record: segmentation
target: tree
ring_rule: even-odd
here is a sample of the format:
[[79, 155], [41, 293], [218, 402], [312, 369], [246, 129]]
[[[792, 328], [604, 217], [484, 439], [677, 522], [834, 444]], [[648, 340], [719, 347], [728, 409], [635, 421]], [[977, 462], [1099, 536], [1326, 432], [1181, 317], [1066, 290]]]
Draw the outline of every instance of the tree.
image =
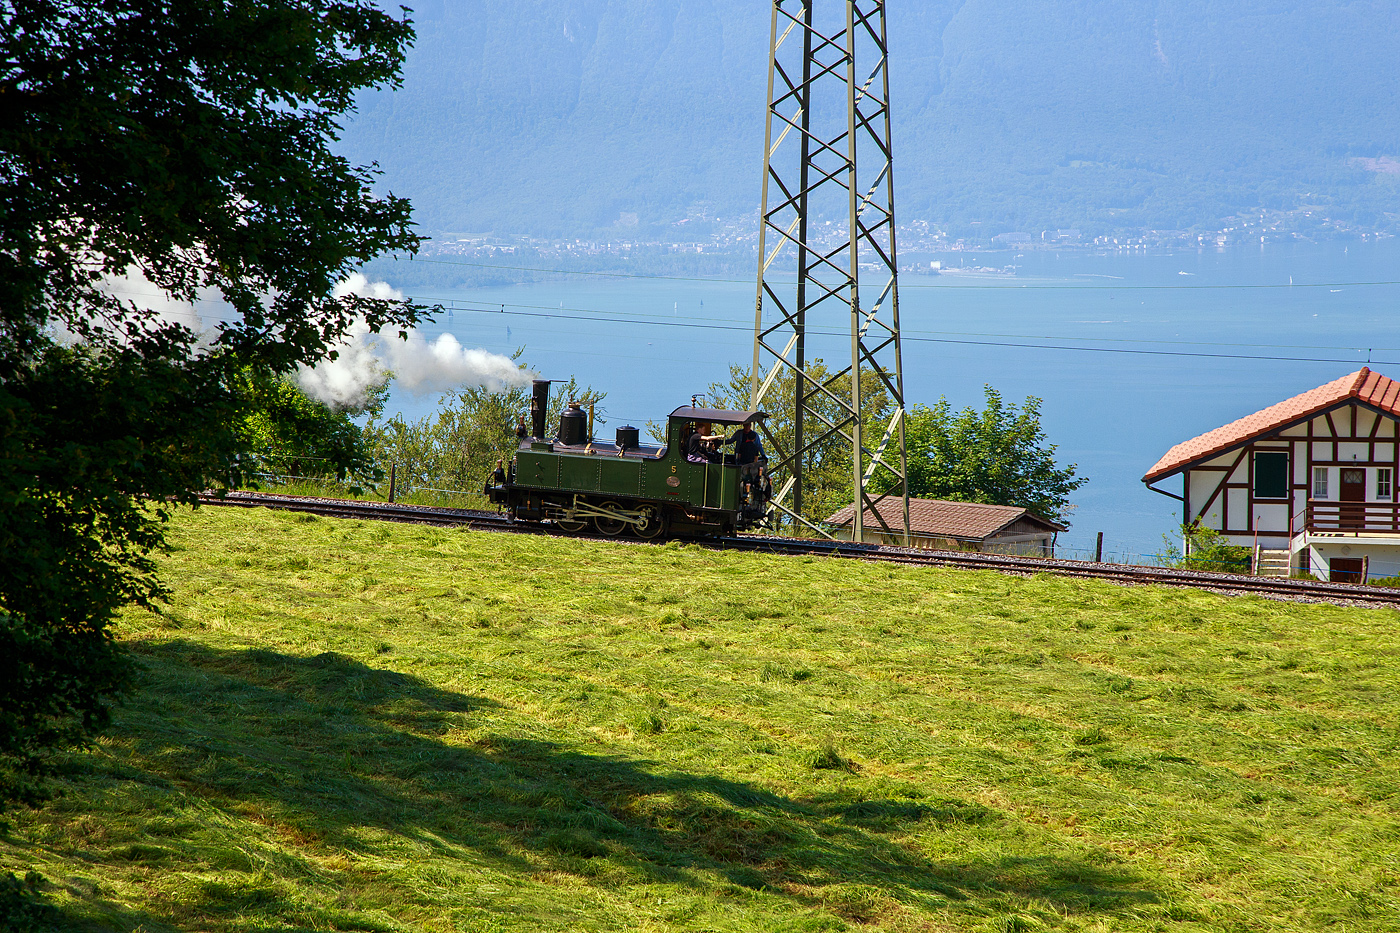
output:
[[1028, 397], [1020, 407], [1004, 404], [1000, 394], [990, 384], [984, 387], [986, 406], [981, 413], [970, 407], [954, 414], [945, 398], [931, 407], [917, 405], [908, 415], [905, 428], [910, 496], [1023, 507], [1055, 521], [1066, 522], [1070, 512], [1069, 495], [1089, 481], [1075, 474], [1076, 464], [1061, 468], [1055, 463], [1055, 445], [1048, 444], [1040, 425], [1040, 398]]
[[[412, 27], [363, 0], [0, 0], [0, 555], [0, 806], [42, 796], [41, 777], [55, 752], [82, 741], [103, 725], [129, 666], [111, 638], [110, 623], [122, 605], [151, 605], [164, 595], [150, 554], [161, 547], [170, 507], [242, 480], [248, 441], [239, 424], [246, 413], [240, 373], [282, 373], [325, 356], [356, 319], [374, 329], [412, 326], [423, 310], [402, 302], [334, 294], [334, 286], [359, 264], [387, 251], [417, 248], [406, 200], [372, 194], [373, 169], [352, 166], [330, 149], [357, 89], [396, 82]], [[220, 321], [206, 337], [180, 320], [198, 298], [221, 301]], [[147, 283], [182, 311], [166, 315], [123, 296], [121, 283]]]
[[376, 482], [383, 478], [365, 434], [353, 419], [355, 415], [382, 410], [387, 383], [372, 388], [367, 403], [359, 408], [334, 408], [308, 396], [293, 378], [247, 367], [235, 380], [245, 409], [237, 427], [242, 447], [248, 451], [254, 470], [297, 476], [330, 476], [354, 482]]

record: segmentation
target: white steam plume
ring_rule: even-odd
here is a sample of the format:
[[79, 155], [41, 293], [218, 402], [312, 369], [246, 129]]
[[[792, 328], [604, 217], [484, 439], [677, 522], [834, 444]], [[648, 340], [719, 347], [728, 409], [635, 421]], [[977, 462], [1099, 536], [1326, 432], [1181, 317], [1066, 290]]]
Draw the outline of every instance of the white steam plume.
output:
[[[197, 304], [174, 299], [147, 278], [137, 266], [130, 266], [122, 277], [105, 277], [100, 286], [101, 290], [116, 297], [124, 303], [130, 302], [139, 308], [153, 311], [161, 321], [173, 322], [183, 325], [198, 334], [206, 327]], [[199, 304], [210, 304], [207, 300]]]
[[356, 272], [350, 274], [347, 278], [338, 284], [333, 291], [334, 297], [341, 298], [353, 295], [376, 299], [398, 301], [403, 300], [403, 293], [384, 282], [369, 282], [362, 273]]
[[[352, 326], [343, 341], [336, 347], [338, 358], [298, 369], [298, 381], [307, 394], [333, 407], [358, 407], [365, 402], [369, 389], [389, 376], [411, 393], [421, 394], [468, 386], [484, 387], [495, 391], [528, 383], [534, 374], [522, 369], [510, 358], [480, 349], [465, 349], [453, 335], [444, 333], [431, 342], [416, 330], [408, 330], [406, 339], [370, 333], [368, 326], [361, 321]], [[402, 300], [402, 293], [383, 282], [369, 282], [361, 273], [354, 273], [334, 290], [337, 297], [353, 294], [388, 300]]]
[[314, 367], [298, 366], [297, 380], [307, 395], [334, 408], [358, 408], [365, 403], [370, 388], [383, 382], [390, 375], [372, 345], [377, 338], [362, 321], [353, 325], [336, 348], [337, 359], [324, 359]]

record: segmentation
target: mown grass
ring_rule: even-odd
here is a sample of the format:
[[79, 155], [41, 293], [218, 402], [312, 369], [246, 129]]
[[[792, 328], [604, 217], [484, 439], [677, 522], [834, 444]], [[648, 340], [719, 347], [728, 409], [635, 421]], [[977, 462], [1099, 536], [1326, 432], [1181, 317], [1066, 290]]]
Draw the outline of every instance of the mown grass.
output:
[[[388, 482], [378, 487], [358, 485], [333, 479], [293, 478], [282, 480], [275, 478], [263, 478], [247, 487], [245, 491], [297, 496], [324, 497], [366, 501], [385, 502], [388, 495]], [[445, 508], [498, 510], [481, 492], [399, 487], [394, 495], [396, 503]]]
[[1400, 930], [1399, 638], [1395, 611], [1295, 604], [1103, 583], [714, 552], [693, 547], [608, 544], [208, 508], [178, 517], [165, 573], [178, 594], [163, 614], [130, 614], [121, 631], [144, 665], [141, 686], [97, 748], [70, 761], [63, 798], [18, 818], [0, 845], [0, 867], [43, 875], [42, 890], [70, 926], [122, 930], [893, 930]]

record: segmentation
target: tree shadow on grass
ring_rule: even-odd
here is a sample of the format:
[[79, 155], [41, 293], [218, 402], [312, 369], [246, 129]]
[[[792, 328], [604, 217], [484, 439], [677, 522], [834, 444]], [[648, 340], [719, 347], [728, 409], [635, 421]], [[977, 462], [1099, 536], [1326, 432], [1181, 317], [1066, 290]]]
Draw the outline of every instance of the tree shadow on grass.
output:
[[551, 871], [606, 878], [608, 884], [668, 882], [710, 891], [725, 883], [766, 892], [773, 900], [764, 910], [816, 906], [853, 921], [871, 921], [892, 904], [985, 911], [1025, 902], [1048, 904], [1063, 912], [1110, 913], [1158, 901], [1142, 880], [1112, 868], [1051, 856], [951, 863], [929, 860], [900, 842], [913, 829], [996, 821], [1000, 815], [964, 801], [863, 800], [833, 797], [800, 802], [742, 782], [663, 769], [648, 761], [576, 752], [544, 740], [495, 736], [467, 745], [447, 735], [493, 704], [331, 653], [304, 658], [263, 650], [218, 650], [185, 641], [143, 646], [148, 682], [120, 716], [113, 752], [73, 795], [136, 788], [129, 796], [183, 794], [263, 826], [258, 858], [209, 828], [137, 812], [128, 831], [92, 841], [79, 856], [93, 861], [183, 867], [203, 878], [163, 916], [128, 916], [116, 926], [250, 928], [247, 917], [317, 928], [379, 930], [383, 924], [351, 902], [309, 905], [280, 876], [336, 883], [311, 857], [382, 858], [386, 847], [421, 846], [464, 872], [481, 863], [523, 879]]

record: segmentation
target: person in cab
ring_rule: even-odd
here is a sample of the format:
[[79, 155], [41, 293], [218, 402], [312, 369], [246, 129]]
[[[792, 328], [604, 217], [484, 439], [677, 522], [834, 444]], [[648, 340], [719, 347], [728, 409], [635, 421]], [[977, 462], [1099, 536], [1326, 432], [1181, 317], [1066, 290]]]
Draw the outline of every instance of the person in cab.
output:
[[765, 456], [761, 441], [751, 421], [747, 421], [729, 438], [724, 441], [724, 446], [734, 446], [734, 462], [742, 466], [756, 463]]
[[710, 463], [719, 461], [719, 457], [711, 446], [716, 441], [723, 440], [723, 436], [708, 434], [712, 427], [709, 422], [702, 422], [697, 424], [695, 429], [690, 435], [686, 443], [686, 461], [696, 463]]

